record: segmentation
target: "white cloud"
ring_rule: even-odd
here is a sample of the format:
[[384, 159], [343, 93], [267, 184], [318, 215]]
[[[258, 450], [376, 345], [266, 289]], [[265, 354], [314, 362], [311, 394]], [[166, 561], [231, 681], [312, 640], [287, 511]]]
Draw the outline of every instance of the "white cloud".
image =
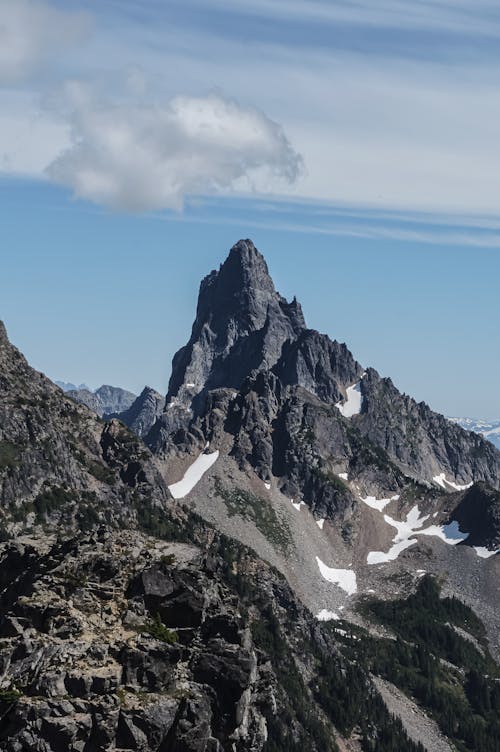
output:
[[177, 96], [165, 105], [123, 104], [96, 103], [91, 93], [80, 87], [73, 87], [72, 144], [47, 167], [47, 174], [55, 181], [72, 188], [76, 197], [121, 210], [138, 211], [181, 208], [186, 195], [216, 193], [223, 190], [250, 188], [263, 191], [283, 181], [292, 182], [296, 180], [301, 168], [301, 158], [293, 149], [280, 126], [259, 110], [240, 106], [236, 101], [214, 94], [204, 97]]
[[62, 11], [38, 0], [0, 0], [0, 84], [10, 84], [18, 82], [37, 70], [41, 63], [50, 58], [63, 49], [69, 49], [84, 36], [89, 27], [90, 21], [88, 14]]

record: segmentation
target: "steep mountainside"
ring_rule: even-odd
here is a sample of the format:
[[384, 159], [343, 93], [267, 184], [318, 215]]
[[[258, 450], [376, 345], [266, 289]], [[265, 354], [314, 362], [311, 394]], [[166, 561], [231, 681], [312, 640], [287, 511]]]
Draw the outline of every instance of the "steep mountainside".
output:
[[160, 394], [153, 389], [146, 386], [139, 396], [138, 396], [127, 410], [117, 413], [111, 416], [117, 418], [127, 425], [136, 435], [143, 437], [147, 435], [157, 420], [162, 415], [165, 403], [165, 397]]
[[499, 752], [500, 670], [494, 659], [500, 658], [500, 453], [488, 442], [399, 393], [390, 381], [356, 362], [345, 345], [307, 328], [298, 302], [289, 303], [276, 292], [263, 258], [248, 239], [235, 245], [225, 263], [203, 281], [191, 340], [175, 357], [166, 403], [149, 388], [115, 419], [101, 420], [92, 409], [77, 403], [28, 365], [0, 327], [0, 749], [10, 752], [101, 752], [112, 750], [151, 752], [444, 752]]
[[67, 390], [67, 395], [75, 401], [85, 405], [96, 412], [99, 416], [112, 415], [128, 410], [136, 399], [136, 395], [128, 391], [121, 388], [107, 385], [103, 385], [93, 392], [87, 389]]
[[77, 529], [99, 523], [127, 524], [137, 518], [137, 509], [146, 504], [164, 507], [170, 495], [146, 447], [117, 421], [103, 423], [88, 408], [73, 401], [43, 375], [31, 368], [18, 350], [9, 343], [4, 326], [0, 322], [0, 525], [4, 536], [37, 524], [63, 524], [67, 528]]

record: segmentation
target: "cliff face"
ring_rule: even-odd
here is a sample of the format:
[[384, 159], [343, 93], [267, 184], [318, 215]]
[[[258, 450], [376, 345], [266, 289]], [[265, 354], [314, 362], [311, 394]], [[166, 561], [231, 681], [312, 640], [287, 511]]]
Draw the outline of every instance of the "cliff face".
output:
[[142, 438], [146, 436], [158, 419], [162, 415], [165, 403], [165, 397], [160, 394], [153, 389], [146, 386], [139, 396], [133, 402], [128, 409], [113, 415], [127, 425], [134, 433]]

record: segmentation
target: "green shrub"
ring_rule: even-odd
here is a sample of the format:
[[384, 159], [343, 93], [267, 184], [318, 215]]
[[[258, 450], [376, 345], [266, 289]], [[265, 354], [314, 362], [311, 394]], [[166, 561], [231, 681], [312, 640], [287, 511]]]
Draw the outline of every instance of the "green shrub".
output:
[[153, 620], [149, 621], [140, 628], [141, 632], [149, 634], [156, 639], [169, 644], [174, 644], [178, 642], [178, 633], [174, 630], [170, 629], [164, 625], [159, 614], [156, 614]]
[[0, 689], [0, 703], [11, 705], [16, 703], [20, 698], [22, 694], [19, 690], [14, 687], [11, 687], [7, 689]]
[[37, 518], [39, 521], [49, 516], [54, 512], [66, 507], [75, 501], [77, 497], [75, 491], [70, 490], [57, 486], [47, 488], [36, 497], [33, 503]]

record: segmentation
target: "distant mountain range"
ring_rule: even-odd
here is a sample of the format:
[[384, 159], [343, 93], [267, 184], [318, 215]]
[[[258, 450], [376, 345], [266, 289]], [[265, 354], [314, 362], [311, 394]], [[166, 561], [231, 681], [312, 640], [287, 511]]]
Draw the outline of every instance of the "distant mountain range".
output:
[[128, 410], [132, 404], [137, 398], [135, 394], [119, 387], [107, 385], [103, 385], [94, 391], [84, 387], [80, 387], [76, 389], [65, 390], [68, 396], [75, 401], [85, 405], [96, 412], [100, 417], [114, 415]]
[[479, 434], [491, 442], [500, 449], [500, 419], [487, 420], [487, 419], [462, 418], [453, 417], [449, 419], [465, 429]]
[[82, 390], [92, 391], [84, 382], [78, 386], [73, 383], [56, 380], [54, 383], [61, 388], [64, 392]]

